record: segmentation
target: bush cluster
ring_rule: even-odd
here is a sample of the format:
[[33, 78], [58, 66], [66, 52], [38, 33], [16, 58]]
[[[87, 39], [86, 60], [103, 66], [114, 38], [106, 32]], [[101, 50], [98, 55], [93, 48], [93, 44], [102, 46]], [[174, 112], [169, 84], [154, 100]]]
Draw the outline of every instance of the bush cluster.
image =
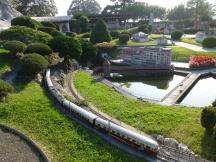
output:
[[66, 32], [66, 36], [72, 37], [76, 37], [77, 35], [77, 33], [73, 32]]
[[184, 34], [180, 31], [174, 31], [173, 33], [172, 31], [171, 38], [173, 40], [180, 40], [183, 35]]
[[38, 30], [49, 34], [54, 37], [64, 35], [56, 29], [57, 28], [49, 27], [39, 27]]
[[39, 22], [35, 20], [30, 18], [31, 17], [23, 16], [19, 16], [21, 17], [17, 17], [13, 19], [12, 18], [11, 25], [14, 26], [23, 26], [31, 28], [36, 29], [41, 26], [43, 25]]
[[202, 43], [202, 46], [205, 48], [212, 48], [216, 47], [216, 38], [212, 37], [210, 37], [205, 39], [204, 39]]
[[126, 43], [130, 40], [130, 36], [127, 34], [121, 34], [119, 37], [119, 42], [122, 44], [128, 44]]
[[35, 53], [39, 54], [43, 56], [50, 55], [52, 53], [52, 49], [47, 45], [42, 43], [33, 43], [29, 45], [28, 46], [25, 51], [25, 53]]
[[10, 51], [11, 54], [16, 55], [18, 53], [23, 53], [25, 51], [26, 47], [27, 46], [23, 43], [22, 42], [13, 40], [14, 41], [8, 41], [4, 43], [4, 48], [9, 51]]
[[111, 31], [110, 34], [113, 39], [118, 39], [120, 34], [120, 32], [116, 31]]
[[24, 73], [30, 76], [33, 76], [43, 71], [47, 68], [48, 64], [48, 61], [42, 56], [38, 54], [34, 53], [30, 54], [28, 54], [23, 57], [20, 62], [21, 68], [22, 73]]
[[48, 27], [58, 29], [57, 26], [58, 25], [53, 24], [55, 23], [49, 22], [44, 21], [40, 23], [45, 27]]
[[43, 43], [48, 44], [48, 43], [52, 38], [52, 36], [46, 33], [32, 29], [27, 27], [19, 26], [14, 26], [10, 28], [1, 32], [0, 35], [0, 39], [5, 40], [17, 40], [22, 42], [26, 44], [35, 43], [35, 42], [39, 42]]
[[3, 101], [6, 96], [7, 98], [8, 93], [15, 91], [14, 90], [13, 86], [5, 81], [4, 80], [0, 80], [0, 101]]

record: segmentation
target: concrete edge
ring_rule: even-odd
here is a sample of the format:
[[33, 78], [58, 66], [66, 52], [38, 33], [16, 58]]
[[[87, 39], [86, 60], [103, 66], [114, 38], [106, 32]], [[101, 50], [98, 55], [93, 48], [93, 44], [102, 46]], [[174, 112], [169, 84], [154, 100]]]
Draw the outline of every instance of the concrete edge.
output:
[[24, 134], [17, 130], [6, 125], [0, 123], [0, 130], [1, 128], [5, 130], [6, 130], [11, 133], [19, 137], [23, 140], [39, 155], [41, 160], [43, 161], [41, 162], [50, 162], [48, 158], [42, 150], [32, 139], [28, 137]]

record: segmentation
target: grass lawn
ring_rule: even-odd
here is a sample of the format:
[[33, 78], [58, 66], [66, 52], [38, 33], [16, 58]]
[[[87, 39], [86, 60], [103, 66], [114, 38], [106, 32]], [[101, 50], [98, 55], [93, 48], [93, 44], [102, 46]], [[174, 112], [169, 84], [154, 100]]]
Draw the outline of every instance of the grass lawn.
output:
[[[142, 42], [136, 42], [131, 40], [126, 44], [129, 46], [137, 46], [152, 45], [157, 45], [157, 41]], [[114, 40], [110, 42], [115, 45], [123, 45], [125, 44], [120, 44], [119, 40], [117, 39]]]
[[197, 40], [194, 38], [190, 38], [184, 37], [180, 40], [183, 42], [195, 45], [200, 46], [202, 46], [202, 44], [195, 41]]
[[111, 161], [115, 162], [136, 161], [141, 161], [141, 160], [127, 154], [112, 146], [94, 134], [84, 128], [74, 121], [63, 115], [56, 109], [52, 102], [47, 96], [41, 87], [36, 83], [32, 82], [25, 86], [18, 89], [16, 93], [10, 95], [6, 102], [0, 104], [0, 122], [6, 124], [23, 132], [30, 137], [40, 145], [49, 157], [51, 161], [56, 162], [68, 162], [81, 161], [85, 162], [100, 161]]
[[1, 49], [0, 50], [0, 75], [8, 71], [10, 71], [10, 66], [12, 63], [12, 59], [9, 57], [8, 52], [8, 51]]
[[94, 81], [90, 75], [83, 71], [78, 71], [75, 76], [75, 86], [78, 90], [88, 102], [90, 102], [102, 111], [108, 114], [145, 132], [153, 134], [153, 133], [165, 135], [165, 136], [172, 137], [188, 145], [190, 149], [201, 155], [206, 158], [216, 160], [216, 141], [206, 135], [204, 130], [200, 124], [200, 119], [201, 109], [190, 108], [170, 106], [163, 106], [151, 103], [146, 102], [142, 102], [130, 99], [117, 92], [111, 88], [101, 83]]
[[191, 50], [183, 47], [174, 46], [170, 47], [172, 48], [173, 58], [171, 58], [175, 61], [177, 61], [188, 62], [191, 56], [194, 55], [208, 55], [212, 56], [216, 58], [216, 52], [200, 52]]

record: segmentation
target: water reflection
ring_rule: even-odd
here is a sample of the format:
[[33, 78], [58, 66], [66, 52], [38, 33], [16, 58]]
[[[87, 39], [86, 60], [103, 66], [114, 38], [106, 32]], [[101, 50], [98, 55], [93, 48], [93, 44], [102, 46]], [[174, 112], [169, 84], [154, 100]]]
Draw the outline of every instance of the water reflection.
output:
[[157, 100], [159, 101], [168, 93], [178, 84], [185, 78], [182, 76], [176, 75], [172, 75], [174, 76], [162, 77], [152, 77], [132, 78], [125, 78], [113, 79], [111, 80], [115, 85], [120, 86], [127, 91], [138, 97], [147, 98]]
[[181, 103], [181, 105], [188, 106], [202, 107], [211, 105], [212, 103], [216, 98], [216, 88], [215, 90], [216, 84], [216, 79], [212, 77], [211, 78], [207, 78], [199, 80], [197, 84], [195, 86], [183, 100]]

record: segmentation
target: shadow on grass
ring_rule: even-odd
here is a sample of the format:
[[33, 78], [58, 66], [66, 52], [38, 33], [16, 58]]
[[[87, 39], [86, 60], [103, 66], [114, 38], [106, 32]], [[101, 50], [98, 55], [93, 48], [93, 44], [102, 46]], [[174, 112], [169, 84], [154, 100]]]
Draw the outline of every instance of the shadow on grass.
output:
[[214, 134], [213, 136], [209, 136], [209, 135], [205, 133], [202, 138], [201, 145], [202, 146], [201, 155], [203, 157], [211, 160], [216, 161], [216, 139], [214, 139]]

